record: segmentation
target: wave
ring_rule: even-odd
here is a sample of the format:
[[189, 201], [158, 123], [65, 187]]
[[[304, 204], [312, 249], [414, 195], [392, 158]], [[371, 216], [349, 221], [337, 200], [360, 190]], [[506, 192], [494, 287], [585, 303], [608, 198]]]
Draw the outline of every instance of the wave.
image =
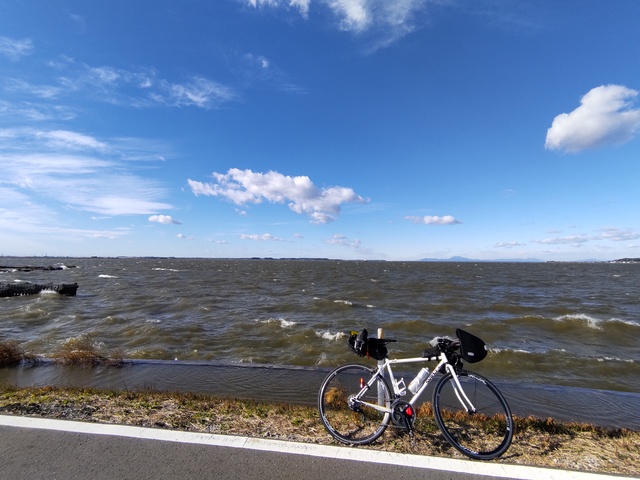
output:
[[354, 305], [353, 302], [346, 300], [334, 300], [333, 304], [334, 303], [339, 304], [343, 304], [348, 306], [352, 306]]
[[98, 274], [98, 278], [118, 278], [117, 276], [113, 275], [104, 274], [100, 274], [99, 276]]
[[264, 320], [260, 320], [257, 322], [264, 324], [278, 323], [279, 324], [281, 328], [285, 329], [286, 328], [290, 328], [298, 324], [298, 322], [294, 321], [287, 320], [283, 318], [271, 318]]
[[605, 326], [619, 324], [634, 327], [640, 327], [640, 322], [629, 320], [625, 320], [613, 317], [613, 318], [604, 319], [598, 318], [585, 314], [567, 314], [552, 318], [556, 322], [560, 322], [577, 323], [588, 326], [590, 328], [597, 330], [602, 330]]
[[323, 339], [333, 341], [346, 337], [346, 333], [342, 332], [340, 332], [334, 333], [327, 330], [315, 330], [315, 335]]
[[59, 295], [57, 294], [59, 293], [52, 289], [44, 289], [40, 291], [39, 294], [44, 296], [47, 295]]
[[593, 354], [584, 354], [581, 356], [572, 351], [569, 351], [563, 348], [534, 350], [502, 348], [489, 348], [489, 354], [495, 358], [500, 358], [508, 361], [518, 359], [523, 360], [526, 358], [539, 361], [546, 357], [564, 358], [581, 361], [606, 362], [615, 362], [633, 364], [637, 363], [635, 358], [623, 358], [611, 355]]

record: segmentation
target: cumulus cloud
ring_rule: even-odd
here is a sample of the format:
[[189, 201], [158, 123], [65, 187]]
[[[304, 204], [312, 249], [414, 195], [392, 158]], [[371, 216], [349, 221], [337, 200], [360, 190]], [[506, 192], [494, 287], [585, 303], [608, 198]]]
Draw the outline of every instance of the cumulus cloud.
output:
[[556, 116], [547, 132], [545, 147], [548, 149], [569, 152], [575, 152], [607, 145], [621, 144], [630, 140], [640, 132], [640, 109], [633, 107], [632, 101], [639, 93], [622, 85], [604, 85], [592, 89], [582, 97], [580, 106], [571, 112]]
[[15, 39], [4, 36], [0, 36], [0, 54], [3, 55], [12, 60], [17, 60], [32, 53], [34, 47], [33, 42], [29, 39]]
[[176, 220], [171, 216], [167, 215], [153, 215], [148, 218], [148, 222], [153, 222], [163, 224], [173, 224], [178, 225], [182, 223]]
[[403, 218], [410, 221], [415, 224], [436, 225], [451, 225], [463, 223], [450, 215], [443, 216], [407, 216]]
[[276, 204], [288, 203], [289, 208], [296, 213], [308, 215], [312, 223], [325, 224], [336, 220], [341, 210], [341, 205], [347, 203], [364, 203], [368, 201], [356, 194], [351, 188], [343, 187], [317, 188], [308, 176], [286, 176], [277, 172], [260, 173], [249, 170], [241, 170], [233, 167], [226, 174], [212, 173], [216, 183], [203, 183], [189, 179], [188, 183], [194, 195], [202, 195], [222, 197], [238, 205], [259, 204], [265, 201]]

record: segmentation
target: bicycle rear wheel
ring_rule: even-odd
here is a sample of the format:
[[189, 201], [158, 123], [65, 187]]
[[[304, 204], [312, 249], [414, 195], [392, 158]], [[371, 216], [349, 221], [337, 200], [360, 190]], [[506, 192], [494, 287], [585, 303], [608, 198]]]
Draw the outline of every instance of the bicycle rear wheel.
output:
[[484, 460], [496, 458], [504, 453], [510, 446], [513, 435], [513, 421], [510, 409], [502, 394], [490, 381], [480, 375], [469, 372], [459, 372], [458, 377], [463, 392], [475, 408], [475, 412], [468, 412], [462, 403], [453, 377], [449, 374], [442, 377], [435, 388], [433, 396], [433, 406], [437, 423], [443, 435], [451, 445], [464, 454], [472, 458]]
[[[354, 445], [362, 445], [371, 443], [383, 434], [390, 420], [390, 413], [378, 410], [368, 404], [390, 408], [390, 391], [386, 380], [379, 376], [370, 388], [365, 387], [377, 370], [360, 365], [353, 364], [339, 367], [328, 375], [321, 386], [318, 399], [318, 405], [321, 421], [329, 433], [337, 440], [344, 443]], [[354, 397], [361, 392], [364, 388], [368, 388], [357, 402]]]

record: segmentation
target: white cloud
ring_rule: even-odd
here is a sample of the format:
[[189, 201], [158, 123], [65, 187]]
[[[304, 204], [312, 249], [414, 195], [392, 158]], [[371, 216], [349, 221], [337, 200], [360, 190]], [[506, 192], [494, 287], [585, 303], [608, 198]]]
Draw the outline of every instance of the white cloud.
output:
[[[337, 20], [340, 29], [358, 34], [371, 33], [379, 39], [376, 48], [385, 46], [400, 38], [413, 30], [417, 22], [415, 18], [417, 14], [424, 10], [429, 3], [436, 4], [443, 4], [443, 1], [435, 2], [428, 0], [316, 0], [314, 5], [328, 8]], [[254, 7], [264, 6], [289, 8], [294, 7], [298, 9], [304, 17], [308, 17], [311, 6], [311, 0], [244, 0], [250, 5]]]
[[29, 95], [44, 99], [51, 99], [59, 96], [64, 90], [61, 86], [51, 85], [34, 85], [22, 79], [8, 78], [4, 80], [4, 86], [5, 90], [11, 93], [20, 93]]
[[74, 61], [66, 57], [62, 61], [48, 62], [47, 66], [63, 73], [56, 72], [54, 79], [50, 84], [43, 85], [35, 84], [23, 78], [8, 78], [3, 80], [3, 87], [8, 92], [22, 95], [27, 103], [34, 98], [47, 100], [69, 98], [79, 99], [83, 94], [94, 101], [139, 108], [160, 106], [175, 107], [194, 107], [206, 109], [215, 108], [226, 102], [234, 101], [238, 96], [232, 88], [201, 76], [186, 77], [183, 81], [177, 82], [161, 78], [154, 69], [142, 68], [129, 70], [106, 66], [94, 66]]
[[244, 78], [245, 85], [249, 87], [256, 85], [264, 85], [275, 90], [292, 93], [303, 94], [307, 93], [306, 89], [294, 83], [288, 74], [281, 69], [273, 62], [262, 55], [255, 55], [251, 53], [245, 53], [239, 59], [237, 68]]
[[90, 136], [71, 131], [63, 130], [57, 130], [53, 131], [40, 131], [36, 132], [36, 136], [47, 140], [48, 146], [58, 149], [62, 149], [83, 150], [87, 149], [103, 151], [107, 149], [106, 144]]
[[246, 0], [251, 6], [256, 7], [264, 6], [273, 7], [284, 6], [297, 8], [305, 17], [308, 13], [311, 0]]
[[548, 238], [540, 240], [535, 240], [534, 243], [549, 245], [567, 245], [580, 246], [589, 242], [596, 241], [612, 241], [616, 242], [629, 241], [640, 239], [640, 233], [634, 231], [630, 229], [623, 230], [613, 227], [607, 227], [597, 230], [598, 233], [592, 234], [580, 234]]
[[258, 241], [281, 241], [283, 240], [271, 234], [267, 233], [259, 235], [257, 234], [241, 234], [240, 237], [242, 239]]
[[29, 39], [15, 39], [8, 37], [0, 36], [0, 54], [3, 55], [12, 60], [18, 60], [23, 57], [31, 54], [33, 50], [33, 42]]
[[153, 215], [148, 218], [148, 222], [153, 222], [163, 224], [173, 224], [178, 225], [182, 223], [176, 220], [171, 216], [167, 215]]
[[0, 185], [0, 232], [17, 234], [24, 238], [24, 242], [35, 244], [39, 242], [45, 245], [53, 239], [61, 238], [67, 243], [80, 240], [100, 238], [115, 239], [130, 233], [128, 229], [114, 229], [110, 230], [88, 229], [68, 227], [61, 222], [61, 216], [58, 211], [51, 207], [39, 204], [30, 196], [20, 189]]
[[[367, 28], [372, 23], [372, 13], [368, 4], [373, 3], [366, 0], [334, 0], [328, 4], [333, 11], [341, 20], [341, 27], [346, 30], [361, 31]], [[392, 1], [388, 1], [387, 4], [392, 4]]]
[[277, 172], [255, 173], [250, 170], [241, 170], [233, 167], [226, 174], [212, 173], [217, 183], [203, 183], [189, 179], [188, 183], [194, 195], [202, 195], [223, 197], [237, 205], [259, 204], [265, 201], [276, 204], [288, 203], [289, 208], [296, 213], [304, 214], [311, 218], [312, 223], [325, 224], [336, 220], [341, 210], [341, 205], [345, 203], [367, 203], [365, 199], [355, 193], [351, 188], [343, 187], [334, 187], [318, 189], [307, 176], [286, 176]]
[[444, 216], [404, 216], [405, 219], [410, 221], [415, 224], [436, 225], [451, 225], [463, 223], [450, 215], [446, 215]]
[[571, 112], [558, 115], [553, 121], [547, 132], [545, 147], [551, 150], [574, 152], [606, 145], [621, 144], [630, 140], [640, 132], [640, 109], [632, 108], [632, 99], [638, 96], [638, 92], [620, 85], [602, 85], [591, 90], [581, 98], [581, 105]]
[[600, 230], [599, 238], [604, 239], [615, 241], [627, 241], [640, 239], [640, 234], [629, 229], [625, 230], [621, 230], [617, 228], [613, 227], [606, 227]]
[[325, 241], [326, 244], [344, 246], [356, 249], [360, 249], [362, 241], [358, 239], [354, 240], [349, 240], [348, 237], [342, 234], [334, 234], [331, 238]]
[[194, 77], [189, 82], [181, 84], [174, 84], [164, 81], [160, 83], [164, 91], [160, 94], [156, 93], [154, 97], [158, 102], [173, 106], [194, 106], [207, 109], [217, 106], [222, 103], [233, 100], [235, 95], [232, 89], [202, 77]]
[[[131, 138], [126, 142], [109, 143], [81, 133], [64, 130], [41, 130], [26, 128], [0, 129], [0, 186], [18, 191], [26, 198], [25, 203], [47, 203], [51, 209], [59, 208], [69, 211], [86, 211], [108, 216], [121, 215], [151, 214], [173, 208], [160, 200], [166, 193], [164, 186], [154, 180], [136, 175], [134, 161], [127, 159], [128, 151], [124, 148], [131, 145]], [[136, 157], [141, 153], [134, 150]]]
[[75, 118], [76, 114], [74, 110], [68, 107], [61, 105], [46, 104], [41, 102], [9, 102], [0, 100], [0, 115], [11, 120], [22, 120], [35, 121], [58, 120], [67, 121]]
[[496, 248], [513, 248], [525, 246], [526, 244], [521, 243], [514, 241], [510, 241], [512, 242], [502, 242], [492, 245]]

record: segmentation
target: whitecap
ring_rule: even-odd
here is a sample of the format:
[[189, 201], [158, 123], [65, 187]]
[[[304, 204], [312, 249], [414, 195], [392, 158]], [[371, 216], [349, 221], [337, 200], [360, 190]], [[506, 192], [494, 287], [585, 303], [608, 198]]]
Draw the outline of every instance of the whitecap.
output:
[[117, 276], [105, 274], [102, 274], [98, 275], [98, 278], [118, 278]]
[[354, 305], [353, 304], [353, 302], [345, 300], [334, 300], [334, 303], [340, 303], [350, 306]]
[[640, 323], [638, 321], [630, 320], [626, 320], [617, 318], [613, 318], [609, 321], [612, 322], [617, 322], [622, 323], [626, 325], [636, 327], [640, 327]]
[[598, 330], [602, 328], [600, 324], [601, 320], [590, 316], [586, 314], [569, 314], [567, 315], [563, 315], [555, 318], [552, 320], [561, 322], [566, 321], [580, 321], [585, 323], [591, 328]]
[[636, 362], [632, 359], [624, 359], [619, 357], [611, 356], [607, 356], [603, 357], [600, 357], [596, 359], [599, 362], [617, 362], [630, 363], [634, 363]]
[[297, 324], [299, 322], [291, 321], [287, 320], [283, 318], [271, 318], [267, 319], [258, 321], [261, 323], [267, 324], [274, 323], [279, 323], [282, 329], [283, 328], [290, 328]]
[[325, 331], [314, 331], [315, 335], [323, 339], [333, 341], [337, 340], [337, 339], [345, 337], [347, 335], [343, 332], [341, 332], [333, 333], [327, 330], [323, 330]]
[[328, 358], [328, 355], [324, 352], [322, 352], [319, 356], [316, 362], [316, 365], [322, 365], [326, 363]]

